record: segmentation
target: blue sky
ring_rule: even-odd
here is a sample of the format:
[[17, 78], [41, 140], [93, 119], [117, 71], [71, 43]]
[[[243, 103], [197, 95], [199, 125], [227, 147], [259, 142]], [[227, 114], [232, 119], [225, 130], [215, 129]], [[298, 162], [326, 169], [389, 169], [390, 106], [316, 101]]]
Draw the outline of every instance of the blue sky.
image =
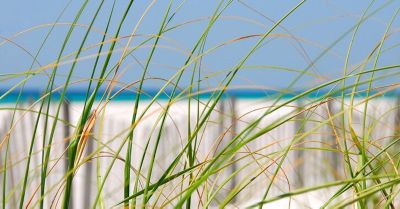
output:
[[[268, 65], [303, 70], [328, 47], [329, 51], [316, 61], [309, 71], [310, 75], [304, 75], [293, 88], [304, 89], [343, 75], [343, 66], [351, 35], [351, 29], [358, 21], [370, 2], [357, 0], [352, 1], [336, 0], [308, 0], [273, 32], [274, 37], [267, 38], [265, 42], [245, 64], [246, 68], [242, 69], [233, 82], [233, 87], [243, 88], [243, 86], [270, 89], [286, 88], [299, 73], [271, 69]], [[44, 46], [33, 69], [53, 62], [56, 58], [68, 28], [67, 23], [71, 23], [83, 1], [60, 1], [48, 0], [26, 1], [16, 0], [4, 2], [0, 8], [0, 33], [2, 41], [0, 48], [0, 72], [2, 76], [14, 73], [27, 72], [32, 62], [31, 56], [36, 53], [53, 23], [66, 6], [65, 12]], [[166, 79], [172, 76], [183, 63], [194, 44], [207, 24], [207, 17], [212, 14], [219, 1], [211, 0], [187, 0], [173, 18], [169, 26], [178, 25], [189, 21], [193, 22], [166, 33], [162, 39], [149, 68], [149, 76]], [[292, 0], [275, 1], [269, 0], [235, 0], [224, 12], [209, 34], [205, 48], [209, 49], [227, 41], [244, 36], [265, 33], [274, 23], [299, 2]], [[378, 11], [363, 23], [356, 37], [350, 58], [350, 66], [354, 66], [362, 62], [373, 49], [382, 37], [390, 20], [400, 6], [400, 1], [376, 1], [367, 14]], [[257, 41], [258, 36], [230, 44], [212, 52], [204, 57], [202, 66], [203, 88], [214, 88], [232, 67], [246, 54]], [[133, 48], [148, 35], [156, 34], [169, 1], [159, 0], [153, 6], [137, 30], [138, 37], [131, 42]], [[138, 50], [122, 64], [121, 84], [137, 81], [143, 69], [139, 66], [145, 62], [150, 47], [145, 47]], [[390, 29], [395, 33], [385, 42], [384, 49], [390, 49], [383, 53], [378, 63], [379, 67], [399, 63], [399, 47], [395, 47], [400, 41], [398, 33], [400, 22], [398, 17]], [[136, 0], [121, 31], [122, 36], [130, 34], [150, 1]], [[88, 84], [85, 80], [90, 74], [94, 59], [89, 58], [79, 62], [73, 75], [74, 84], [70, 88], [79, 89], [83, 88]], [[86, 47], [99, 43], [113, 1], [107, 0], [95, 25], [95, 29], [90, 35]], [[85, 31], [85, 27], [76, 27], [64, 55], [74, 52], [79, 44]], [[128, 1], [117, 0], [110, 30], [111, 34], [115, 33], [118, 22]], [[78, 21], [79, 25], [88, 25], [100, 1], [91, 1]], [[42, 89], [49, 79], [43, 74], [34, 77], [27, 82], [27, 87], [33, 89]], [[70, 65], [61, 66], [57, 76], [57, 84], [62, 85]], [[20, 76], [14, 79], [1, 80], [0, 88], [8, 88], [24, 78]], [[162, 81], [152, 80], [144, 84], [148, 88], [156, 88], [162, 85]], [[380, 85], [392, 83], [399, 79], [392, 77], [378, 83]], [[190, 81], [190, 73], [186, 73], [183, 78], [182, 87]], [[97, 51], [97, 47], [84, 52], [83, 56], [89, 56]], [[128, 39], [122, 39], [116, 48], [122, 50]], [[172, 9], [174, 12], [183, 1], [173, 1]], [[36, 28], [13, 38], [16, 34], [34, 27]], [[112, 60], [114, 64], [120, 56], [115, 56]], [[332, 45], [340, 36], [344, 36], [341, 40]], [[12, 43], [3, 41], [12, 38]]]

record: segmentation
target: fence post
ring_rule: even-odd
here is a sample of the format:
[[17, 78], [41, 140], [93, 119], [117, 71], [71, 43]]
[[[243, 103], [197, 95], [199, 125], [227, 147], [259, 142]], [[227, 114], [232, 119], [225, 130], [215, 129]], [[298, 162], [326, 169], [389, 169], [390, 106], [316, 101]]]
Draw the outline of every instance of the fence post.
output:
[[[231, 109], [230, 107], [231, 117], [231, 125], [230, 138], [231, 140], [235, 138], [236, 137], [237, 129], [237, 125], [236, 106], [236, 100], [235, 96], [231, 96], [230, 99]], [[234, 176], [231, 181], [230, 188], [228, 189], [233, 190], [237, 184], [237, 176]], [[237, 166], [235, 161], [236, 157], [234, 156], [232, 160], [234, 161], [231, 166], [231, 173], [235, 172], [237, 170]], [[235, 197], [231, 200], [234, 202], [235, 202]]]
[[[294, 155], [296, 160], [295, 163], [295, 169], [296, 171], [294, 172], [295, 178], [295, 186], [296, 188], [300, 188], [304, 187], [304, 182], [303, 178], [304, 170], [304, 150], [300, 150], [305, 146], [301, 144], [297, 147], [301, 149], [295, 151]], [[303, 103], [300, 101], [298, 101], [298, 106], [297, 108], [299, 112], [299, 114], [295, 119], [295, 133], [294, 138], [295, 138], [303, 132], [304, 132], [304, 126], [305, 126], [303, 109]]]
[[[70, 111], [70, 105], [68, 101], [64, 101], [63, 104], [62, 109], [63, 107], [63, 114], [65, 122], [63, 131], [64, 145], [65, 150], [68, 150], [69, 143], [71, 135], [69, 124], [71, 120]], [[65, 152], [64, 173], [67, 173], [68, 171], [69, 160], [68, 157], [68, 152]], [[73, 205], [73, 195], [71, 195], [70, 198], [70, 209]]]

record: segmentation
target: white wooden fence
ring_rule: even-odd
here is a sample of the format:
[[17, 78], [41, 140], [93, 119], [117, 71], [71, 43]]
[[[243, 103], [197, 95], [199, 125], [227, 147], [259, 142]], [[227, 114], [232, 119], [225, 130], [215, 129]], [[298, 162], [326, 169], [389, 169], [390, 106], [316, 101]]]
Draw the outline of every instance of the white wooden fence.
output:
[[[275, 153], [281, 153], [295, 140], [272, 186], [269, 198], [295, 189], [319, 184], [345, 178], [343, 154], [337, 151], [343, 143], [341, 116], [341, 103], [333, 99], [317, 106], [307, 105], [307, 101], [291, 103], [264, 117], [249, 135], [266, 128], [276, 120], [291, 117], [288, 121], [255, 139], [239, 150], [232, 160], [236, 161], [221, 172], [212, 176], [208, 186], [216, 182], [215, 189], [234, 172], [239, 171], [217, 194], [216, 199], [224, 198], [235, 186], [255, 177], [244, 190], [232, 200], [231, 207], [241, 207], [260, 200], [266, 189], [281, 158]], [[73, 182], [72, 208], [90, 208], [97, 194], [99, 181], [104, 180], [104, 176], [127, 135], [129, 129], [133, 106], [133, 101], [116, 101], [108, 104], [104, 110], [104, 114], [98, 113], [95, 127], [86, 147], [84, 157], [91, 156], [93, 159], [83, 164], [76, 173]], [[14, 126], [10, 127], [12, 111], [6, 108], [14, 108], [12, 103], [2, 103], [0, 113], [0, 136], [3, 144], [0, 150], [1, 168], [7, 163], [7, 208], [15, 208], [19, 205], [20, 194], [36, 117], [37, 105], [29, 109], [35, 111], [22, 111], [28, 108], [30, 104], [24, 104], [19, 107], [21, 111], [17, 111]], [[198, 163], [210, 159], [252, 122], [258, 119], [274, 102], [263, 99], [226, 99], [214, 109], [205, 127], [198, 134], [199, 150], [196, 155]], [[46, 185], [45, 208], [60, 208], [67, 162], [64, 153], [82, 110], [84, 103], [72, 102], [63, 106], [52, 145], [51, 158]], [[151, 182], [155, 182], [186, 144], [188, 136], [188, 101], [180, 101], [171, 106], [157, 154]], [[374, 152], [392, 140], [399, 123], [398, 104], [396, 98], [380, 98], [369, 101], [367, 114], [367, 124], [370, 142], [369, 151]], [[145, 116], [138, 124], [134, 132], [132, 166], [134, 170], [138, 169], [141, 156], [149, 138], [151, 139], [150, 148], [146, 157], [143, 172], [145, 176], [157, 131], [157, 119], [166, 105], [165, 101], [159, 101], [157, 105], [153, 105]], [[27, 191], [24, 202], [26, 205], [32, 199], [30, 206], [36, 208], [38, 203], [42, 154], [44, 123], [46, 117], [42, 116], [34, 144], [30, 166]], [[106, 181], [101, 196], [105, 208], [109, 208], [123, 199], [123, 183], [124, 163], [126, 143], [118, 155], [122, 157], [116, 160]], [[326, 189], [293, 199], [291, 205], [300, 208], [307, 206], [317, 207], [332, 193]], [[159, 207], [180, 193], [181, 178], [167, 184], [154, 195], [150, 202], [156, 202]], [[361, 134], [364, 104], [361, 97], [355, 101], [352, 121], [355, 132]], [[189, 120], [194, 128], [197, 118], [197, 102], [192, 102]], [[194, 208], [201, 207], [199, 193], [194, 193], [192, 200]], [[7, 144], [3, 141], [10, 132], [8, 157], [5, 163], [5, 154]], [[54, 115], [57, 105], [53, 103], [49, 112]], [[348, 121], [348, 101], [346, 101], [345, 121]], [[275, 206], [283, 207], [289, 203], [280, 201]], [[54, 118], [49, 117], [47, 135]], [[139, 108], [141, 113], [147, 103], [143, 102]], [[210, 206], [218, 206], [218, 202], [214, 200]], [[183, 168], [183, 159], [176, 170]], [[200, 110], [204, 109], [204, 104], [200, 104]], [[133, 171], [132, 183], [136, 175]], [[172, 205], [177, 201], [173, 201], [167, 207]], [[206, 197], [201, 196], [203, 203]], [[2, 169], [1, 176], [5, 175]]]

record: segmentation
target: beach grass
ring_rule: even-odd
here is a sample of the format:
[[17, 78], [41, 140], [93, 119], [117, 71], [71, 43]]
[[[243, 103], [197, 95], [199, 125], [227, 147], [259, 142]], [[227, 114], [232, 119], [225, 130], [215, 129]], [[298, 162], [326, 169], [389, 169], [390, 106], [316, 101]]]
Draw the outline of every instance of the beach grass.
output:
[[[312, 44], [284, 27], [284, 22], [294, 18], [308, 2], [303, 0], [291, 6], [261, 33], [249, 33], [212, 45], [208, 44], [226, 11], [235, 5], [242, 4], [257, 14], [258, 10], [241, 1], [221, 0], [200, 20], [174, 21], [185, 8], [186, 1], [170, 1], [157, 10], [161, 18], [152, 22], [156, 27], [152, 34], [138, 34], [139, 29], [145, 26], [147, 17], [160, 2], [150, 0], [141, 13], [136, 14], [136, 1], [99, 1], [95, 3], [85, 0], [76, 11], [71, 22], [63, 24], [59, 21], [72, 2], [67, 3], [54, 23], [43, 28], [46, 32], [37, 50], [30, 52], [32, 61], [30, 67], [18, 74], [10, 70], [0, 75], [0, 80], [6, 82], [17, 80], [0, 95], [0, 102], [14, 95], [12, 103], [6, 101], [0, 111], [10, 116], [2, 122], [0, 150], [1, 154], [1, 208], [73, 208], [74, 191], [81, 186], [75, 179], [77, 172], [91, 165], [95, 177], [90, 181], [96, 189], [89, 192], [93, 197], [88, 200], [91, 208], [179, 208], [240, 207], [259, 208], [272, 203], [295, 198], [314, 192], [324, 193], [323, 203], [317, 203], [323, 208], [397, 208], [400, 204], [397, 196], [399, 192], [399, 124], [398, 81], [400, 64], [387, 64], [382, 60], [398, 48], [398, 44], [386, 41], [397, 36], [398, 31], [394, 26], [398, 20], [399, 7], [394, 9], [379, 40], [360, 63], [350, 63], [354, 45], [367, 21], [384, 9], [392, 6], [391, 1], [381, 4], [372, 0], [351, 27], [311, 58], [305, 50], [306, 67], [299, 67], [259, 64], [252, 59], [259, 50], [277, 40], [286, 39], [301, 49], [303, 45]], [[233, 84], [245, 69], [266, 69], [279, 73], [292, 73], [293, 79], [272, 94], [257, 98], [269, 101], [262, 106], [247, 106], [245, 110], [233, 105], [243, 98], [234, 91], [247, 89]], [[184, 35], [193, 38], [190, 47], [185, 50], [182, 60], [170, 76], [150, 74], [171, 34], [193, 24], [201, 24], [202, 31]], [[240, 57], [226, 69], [218, 69], [210, 73], [204, 72], [205, 63], [216, 51], [244, 42], [252, 44], [245, 51], [231, 52]], [[129, 123], [111, 136], [104, 134], [110, 115], [106, 113], [124, 92], [130, 98], [124, 102], [129, 108]], [[342, 75], [323, 79], [315, 69], [320, 60], [326, 58], [339, 43], [346, 45], [342, 63]], [[54, 32], [59, 27], [67, 28], [58, 46], [55, 61], [37, 64]], [[24, 137], [28, 148], [19, 151], [23, 153], [16, 162], [12, 148], [17, 138], [15, 133], [24, 131], [21, 125], [27, 115], [32, 115], [32, 131]], [[64, 116], [71, 114], [65, 107], [75, 102], [69, 95], [75, 85], [79, 85], [83, 96], [80, 108], [74, 109], [78, 116], [73, 122]], [[178, 104], [184, 118], [183, 123], [176, 122], [179, 130], [184, 130], [179, 137], [172, 137], [179, 146], [166, 142], [167, 133], [171, 133], [171, 122], [178, 121], [175, 108]], [[40, 95], [27, 102], [27, 85], [38, 76], [44, 81]], [[330, 177], [314, 184], [295, 180], [289, 172], [305, 175], [316, 173]], [[291, 124], [294, 135], [277, 137], [273, 140], [260, 140]], [[109, 202], [110, 182], [119, 182], [121, 190], [118, 201]], [[304, 89], [294, 90], [305, 76], [324, 80]], [[142, 60], [135, 67], [137, 76], [127, 80], [126, 73], [139, 52]], [[67, 163], [64, 172], [56, 182], [47, 183], [62, 162]], [[24, 169], [17, 184], [13, 184], [13, 168], [22, 165]], [[36, 30], [31, 27], [0, 44], [14, 44], [13, 40], [18, 36]], [[147, 91], [146, 86], [154, 82], [162, 83], [151, 94]], [[383, 99], [391, 101], [392, 107], [375, 106]], [[145, 137], [137, 137], [143, 124], [148, 124]], [[211, 136], [205, 135], [213, 124], [220, 128]], [[157, 165], [165, 152], [170, 156], [163, 166]], [[71, 131], [63, 137], [57, 132], [61, 126]], [[276, 191], [285, 177], [287, 188]], [[77, 71], [85, 71], [88, 76], [83, 78], [77, 77]], [[259, 92], [268, 92], [268, 87], [254, 87]], [[320, 156], [327, 156], [327, 162], [316, 157], [316, 152]], [[79, 23], [82, 18], [90, 18], [87, 24]], [[122, 179], [113, 179], [114, 173], [119, 173]], [[301, 208], [294, 200], [289, 206]], [[208, 86], [209, 80], [214, 80], [214, 86]], [[391, 118], [392, 124], [381, 123]], [[204, 151], [202, 147], [206, 142], [209, 147]], [[261, 189], [251, 189], [261, 183]], [[375, 107], [380, 115], [372, 114]], [[319, 161], [321, 168], [311, 162]], [[320, 178], [309, 175], [306, 179]], [[133, 12], [137, 22], [132, 22]], [[279, 149], [271, 149], [279, 143]]]

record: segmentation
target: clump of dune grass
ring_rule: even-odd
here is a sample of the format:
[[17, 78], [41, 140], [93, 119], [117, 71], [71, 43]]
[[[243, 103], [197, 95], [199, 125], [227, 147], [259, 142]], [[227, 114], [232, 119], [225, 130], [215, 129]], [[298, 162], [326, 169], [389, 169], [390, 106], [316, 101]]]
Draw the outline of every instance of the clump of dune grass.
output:
[[[284, 23], [292, 18], [308, 3], [303, 0], [295, 4], [260, 33], [249, 33], [211, 45], [208, 42], [228, 8], [238, 4], [263, 17], [259, 11], [243, 1], [220, 1], [203, 18], [176, 23], [175, 20], [185, 8], [186, 1], [169, 1], [156, 10], [161, 18], [151, 23], [158, 27], [148, 35], [138, 33], [159, 2], [150, 0], [140, 14], [136, 12], [136, 1], [104, 1], [92, 2], [85, 0], [78, 7], [71, 22], [59, 22], [72, 3], [68, 3], [52, 24], [33, 27], [6, 39], [0, 45], [13, 44], [31, 56], [31, 65], [21, 73], [14, 73], [11, 69], [1, 74], [0, 81], [13, 84], [0, 95], [2, 118], [0, 151], [1, 155], [1, 208], [73, 208], [78, 197], [85, 201], [85, 207], [98, 208], [122, 208], [172, 207], [177, 208], [240, 207], [261, 208], [283, 200], [295, 208], [309, 207], [338, 208], [396, 208], [400, 204], [397, 196], [399, 192], [399, 105], [396, 101], [398, 82], [390, 80], [399, 76], [399, 64], [382, 64], [381, 60], [387, 54], [393, 53], [399, 44], [386, 43], [399, 32], [394, 27], [400, 10], [396, 8], [380, 38], [365, 59], [359, 64], [350, 63], [353, 47], [366, 22], [383, 9], [392, 6], [391, 2], [381, 4], [372, 0], [352, 26], [316, 56], [309, 57], [302, 45], [311, 43], [294, 35], [294, 32], [284, 27]], [[233, 84], [244, 69], [265, 69], [277, 72], [293, 73], [295, 77], [283, 88], [268, 96], [267, 87], [252, 87], [267, 96], [257, 97], [266, 103], [240, 106], [241, 99], [234, 91], [247, 89]], [[305, 53], [306, 66], [300, 68], [252, 63], [253, 56], [263, 47], [279, 39], [286, 39]], [[152, 66], [157, 66], [157, 53], [167, 57], [171, 52], [162, 52], [171, 40], [168, 35], [194, 24], [202, 24], [202, 31], [184, 35], [193, 39], [189, 49], [181, 50], [183, 58], [171, 75], [153, 75]], [[343, 61], [343, 73], [337, 78], [322, 78], [315, 70], [315, 64], [332, 52], [334, 47], [344, 40], [348, 41]], [[252, 45], [244, 51], [230, 52], [241, 56], [227, 69], [205, 72], [205, 59], [212, 57], [216, 51], [249, 41]], [[65, 29], [54, 61], [37, 64], [55, 31], [61, 27]], [[41, 28], [46, 31], [37, 50], [31, 52], [18, 45], [14, 39], [33, 32]], [[125, 104], [129, 109], [120, 114], [126, 118], [123, 126], [111, 121], [112, 117], [120, 116], [109, 112], [123, 95], [129, 97]], [[43, 82], [41, 94], [26, 101], [27, 86], [38, 76]], [[304, 89], [293, 90], [301, 79], [307, 77], [324, 80]], [[83, 90], [83, 97], [76, 107], [70, 93], [75, 85]], [[322, 198], [301, 205], [297, 199], [315, 193]], [[129, 80], [126, 72], [131, 68], [140, 70]], [[394, 104], [385, 108], [378, 102], [386, 98]], [[151, 93], [146, 87], [153, 83], [162, 83]], [[80, 188], [85, 191], [80, 198], [75, 191]], [[24, 127], [27, 120], [31, 123], [31, 131]], [[116, 125], [118, 132], [105, 133]], [[12, 103], [1, 102], [13, 96]], [[81, 78], [77, 72], [83, 72], [88, 77]], [[18, 149], [18, 140], [26, 144]], [[79, 23], [85, 17], [88, 23]], [[23, 174], [14, 174], [18, 168]], [[83, 169], [88, 177], [82, 177]], [[211, 79], [216, 85], [209, 86]], [[137, 63], [133, 68], [132, 59]]]

